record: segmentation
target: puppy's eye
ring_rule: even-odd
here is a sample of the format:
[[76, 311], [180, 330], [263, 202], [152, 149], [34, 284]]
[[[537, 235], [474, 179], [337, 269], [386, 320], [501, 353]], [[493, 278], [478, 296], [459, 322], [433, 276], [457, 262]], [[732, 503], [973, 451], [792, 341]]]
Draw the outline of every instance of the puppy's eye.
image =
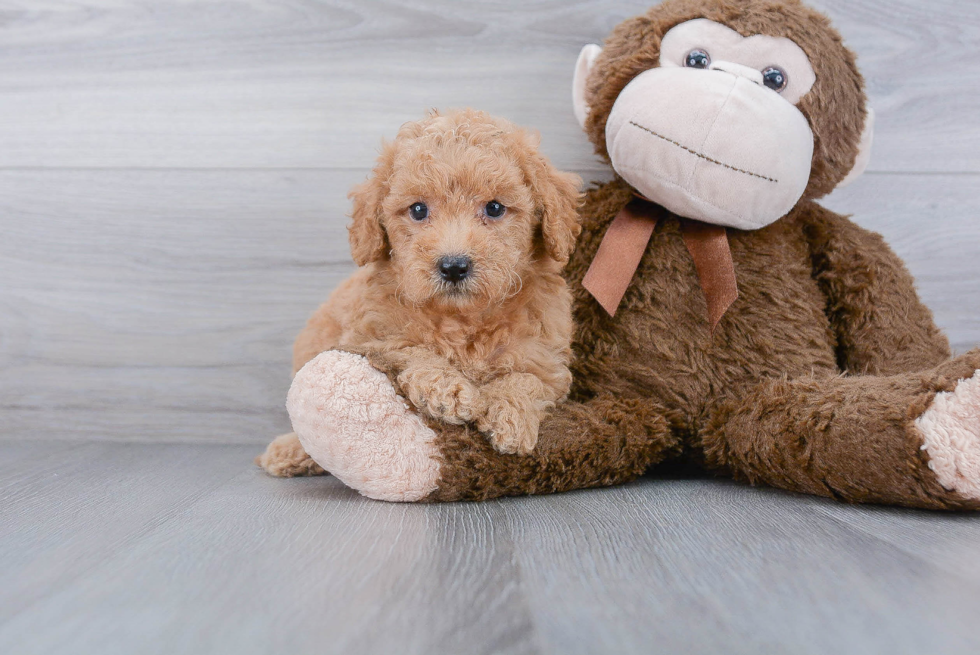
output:
[[685, 66], [690, 68], [705, 69], [710, 65], [711, 59], [709, 53], [700, 49], [695, 49], [688, 54], [685, 59]]
[[416, 221], [424, 221], [428, 216], [428, 209], [427, 205], [421, 202], [417, 202], [410, 206], [409, 213], [412, 219]]
[[506, 211], [506, 207], [496, 200], [492, 200], [486, 204], [484, 210], [487, 216], [494, 219], [502, 217]]
[[774, 67], [768, 67], [763, 72], [763, 82], [765, 86], [777, 92], [784, 90], [788, 83], [787, 75], [781, 69]]

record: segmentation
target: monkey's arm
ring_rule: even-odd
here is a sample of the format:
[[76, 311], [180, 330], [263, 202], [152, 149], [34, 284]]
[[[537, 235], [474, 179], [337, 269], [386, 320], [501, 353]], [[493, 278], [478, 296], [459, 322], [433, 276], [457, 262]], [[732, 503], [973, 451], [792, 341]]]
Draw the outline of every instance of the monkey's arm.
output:
[[475, 422], [478, 429], [489, 437], [492, 444], [499, 452], [527, 454], [533, 449], [537, 441], [540, 422], [555, 403], [566, 395], [571, 382], [571, 375], [566, 366], [534, 362], [533, 352], [522, 362], [525, 368], [508, 373], [478, 387], [469, 380], [446, 359], [422, 346], [383, 352], [363, 352], [376, 367], [386, 373], [398, 392], [409, 399], [422, 414], [451, 424]]
[[399, 394], [407, 398], [423, 415], [452, 424], [460, 424], [473, 420], [476, 416], [479, 394], [479, 389], [445, 357], [424, 346], [411, 346], [393, 349], [384, 347], [383, 343], [369, 344], [357, 347], [343, 346], [343, 350], [368, 357], [376, 367], [388, 376]]
[[950, 357], [948, 340], [935, 324], [930, 310], [919, 300], [912, 277], [903, 263], [878, 234], [861, 228], [847, 219], [813, 203], [801, 206], [804, 230], [810, 245], [814, 276], [827, 300], [826, 311], [837, 339], [837, 357], [840, 368], [851, 373], [885, 375], [921, 370], [938, 365]]

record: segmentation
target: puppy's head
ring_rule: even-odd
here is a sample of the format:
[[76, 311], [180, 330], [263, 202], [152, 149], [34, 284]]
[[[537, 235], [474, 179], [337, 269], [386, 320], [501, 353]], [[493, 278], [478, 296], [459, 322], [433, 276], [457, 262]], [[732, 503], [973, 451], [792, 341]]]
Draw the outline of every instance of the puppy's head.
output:
[[498, 302], [520, 291], [527, 275], [533, 275], [535, 266], [550, 259], [563, 267], [571, 254], [580, 229], [577, 216], [579, 177], [557, 171], [537, 150], [537, 138], [510, 123], [471, 109], [444, 115], [434, 113], [424, 120], [403, 125], [394, 141], [385, 144], [371, 178], [352, 191], [353, 209], [350, 240], [354, 261], [359, 265], [380, 261], [393, 268], [402, 298], [414, 304], [433, 302], [457, 307]]

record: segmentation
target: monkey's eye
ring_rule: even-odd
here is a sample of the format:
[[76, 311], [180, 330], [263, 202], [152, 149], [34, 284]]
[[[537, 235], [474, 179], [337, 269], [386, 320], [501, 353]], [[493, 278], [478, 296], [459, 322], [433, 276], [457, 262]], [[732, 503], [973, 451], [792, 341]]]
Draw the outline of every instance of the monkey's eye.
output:
[[705, 69], [709, 66], [711, 61], [709, 53], [700, 49], [695, 49], [688, 54], [685, 59], [685, 66], [690, 68]]
[[417, 202], [409, 207], [409, 213], [412, 219], [416, 221], [424, 221], [428, 216], [428, 209], [427, 205], [421, 202]]
[[786, 75], [781, 69], [774, 67], [768, 67], [763, 72], [763, 82], [765, 86], [777, 92], [780, 92], [785, 89], [788, 83], [788, 79]]
[[495, 219], [502, 217], [506, 211], [506, 207], [496, 200], [492, 200], [487, 203], [484, 209], [485, 212], [488, 217]]

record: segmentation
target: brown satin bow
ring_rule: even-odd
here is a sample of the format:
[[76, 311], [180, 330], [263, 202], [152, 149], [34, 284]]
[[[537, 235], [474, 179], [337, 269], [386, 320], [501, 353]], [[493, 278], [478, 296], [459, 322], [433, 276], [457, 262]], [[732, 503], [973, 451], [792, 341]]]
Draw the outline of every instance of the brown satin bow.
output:
[[[613, 220], [606, 232], [582, 283], [610, 315], [614, 316], [630, 282], [637, 269], [658, 221], [659, 206], [639, 196], [626, 205]], [[738, 296], [737, 282], [726, 228], [688, 219], [680, 219], [682, 237], [692, 258], [707, 302], [708, 318], [713, 332], [726, 311]]]

